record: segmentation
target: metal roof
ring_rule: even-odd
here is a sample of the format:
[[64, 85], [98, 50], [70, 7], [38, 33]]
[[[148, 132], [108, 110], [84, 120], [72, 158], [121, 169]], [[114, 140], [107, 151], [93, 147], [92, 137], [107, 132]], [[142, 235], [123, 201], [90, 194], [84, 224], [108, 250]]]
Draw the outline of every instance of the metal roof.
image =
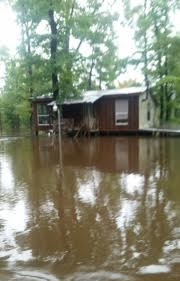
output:
[[140, 94], [145, 92], [146, 88], [144, 87], [132, 87], [128, 88], [119, 89], [103, 90], [99, 90], [87, 91], [83, 93], [81, 97], [77, 99], [66, 100], [62, 103], [65, 104], [74, 104], [89, 103], [93, 103], [102, 97], [107, 96], [121, 95], [136, 94]]
[[47, 93], [49, 94], [43, 94], [39, 96], [31, 97], [29, 98], [32, 100], [39, 100], [48, 99], [52, 99], [53, 98], [53, 94], [51, 93]]

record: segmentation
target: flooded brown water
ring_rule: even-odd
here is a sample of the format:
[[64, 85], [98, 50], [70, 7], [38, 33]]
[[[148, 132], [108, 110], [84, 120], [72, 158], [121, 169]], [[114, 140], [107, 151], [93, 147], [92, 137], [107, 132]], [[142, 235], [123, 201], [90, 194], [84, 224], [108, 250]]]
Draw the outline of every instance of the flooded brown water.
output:
[[75, 140], [67, 139], [63, 140], [63, 179], [59, 170], [59, 156], [57, 142], [54, 146], [50, 138], [30, 139], [0, 138], [0, 280], [36, 281], [40, 280], [51, 281], [63, 280], [82, 281], [88, 280], [99, 281], [113, 280], [128, 281], [180, 281], [180, 138], [156, 138], [120, 137], [101, 137]]

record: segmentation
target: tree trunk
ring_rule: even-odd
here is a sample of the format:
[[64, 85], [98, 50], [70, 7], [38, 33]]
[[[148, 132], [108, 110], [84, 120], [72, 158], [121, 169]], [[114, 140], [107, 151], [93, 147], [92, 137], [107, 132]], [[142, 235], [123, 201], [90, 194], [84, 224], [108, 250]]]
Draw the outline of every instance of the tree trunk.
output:
[[[149, 93], [149, 85], [148, 70], [148, 57], [147, 55], [148, 51], [147, 42], [148, 44], [147, 33], [147, 29], [145, 29], [144, 36], [144, 71], [145, 75], [144, 80], [145, 78], [146, 92], [146, 99], [148, 99]], [[144, 3], [144, 17], [146, 20], [147, 8], [147, 0], [145, 0]]]
[[52, 9], [48, 11], [49, 21], [51, 32], [51, 37], [50, 48], [51, 56], [52, 74], [52, 84], [53, 98], [56, 100], [59, 96], [59, 84], [57, 72], [57, 65], [56, 67], [57, 59], [57, 46], [58, 42], [57, 37], [57, 25], [54, 18], [54, 10]]
[[[165, 106], [165, 121], [169, 121], [170, 115], [170, 99], [168, 93], [168, 83], [166, 82], [164, 86], [164, 90]], [[166, 56], [165, 59], [165, 77], [169, 76], [168, 75], [168, 66], [167, 51], [165, 55]]]
[[[155, 11], [156, 5], [155, 1], [152, 0], [151, 3], [154, 15], [154, 22], [155, 34], [157, 45], [157, 54], [159, 78], [161, 83], [160, 94], [160, 120], [162, 125], [164, 122], [169, 120], [170, 110], [170, 102], [168, 90], [168, 83], [166, 77], [167, 79], [168, 73], [168, 39], [167, 41], [168, 35], [168, 23], [169, 19], [168, 10], [168, 1], [164, 1], [164, 6], [160, 9], [163, 18], [165, 19], [163, 23], [164, 23], [164, 31], [160, 30], [160, 28], [158, 24], [159, 20]], [[163, 41], [162, 39], [162, 34], [164, 37]], [[162, 81], [164, 78], [165, 82]]]
[[[27, 56], [28, 60], [26, 61], [28, 62], [27, 71], [29, 86], [29, 94], [31, 98], [33, 95], [33, 81], [32, 77], [33, 73], [32, 66], [32, 61], [31, 44], [31, 28], [29, 27], [28, 20], [27, 11], [24, 4], [22, 4], [22, 36], [24, 51], [24, 55]], [[26, 42], [25, 40], [26, 38]]]
[[[160, 90], [160, 123], [163, 124], [164, 120], [164, 89], [163, 85], [161, 83]], [[160, 47], [158, 47], [157, 53], [157, 57], [158, 71], [159, 78], [161, 81], [163, 77], [162, 62], [162, 51]], [[155, 32], [156, 42], [159, 42], [159, 30], [157, 20], [155, 16], [154, 18], [154, 28]], [[154, 4], [152, 0], [152, 9], [154, 9]]]
[[31, 51], [31, 39], [29, 34], [29, 30], [27, 26], [26, 29], [27, 44], [28, 60], [28, 68], [29, 84], [29, 93], [31, 98], [33, 95], [33, 77], [32, 79], [33, 73], [32, 67], [31, 54], [32, 56]]
[[[165, 97], [166, 105], [165, 112], [166, 110], [165, 115], [165, 120], [168, 121], [169, 121], [171, 113], [171, 108], [170, 101], [171, 95], [169, 95], [168, 90], [168, 84], [166, 81], [165, 86]], [[165, 77], [167, 77], [169, 72], [168, 65], [168, 43], [169, 42], [165, 41], [166, 44], [164, 49], [165, 55]], [[167, 5], [168, 5], [166, 2], [165, 9], [165, 20], [167, 24], [168, 22], [168, 9]], [[165, 34], [167, 38], [168, 31], [166, 25], [165, 27]]]
[[94, 65], [94, 60], [92, 59], [91, 65], [89, 73], [88, 84], [88, 90], [91, 90], [92, 88], [92, 73]]

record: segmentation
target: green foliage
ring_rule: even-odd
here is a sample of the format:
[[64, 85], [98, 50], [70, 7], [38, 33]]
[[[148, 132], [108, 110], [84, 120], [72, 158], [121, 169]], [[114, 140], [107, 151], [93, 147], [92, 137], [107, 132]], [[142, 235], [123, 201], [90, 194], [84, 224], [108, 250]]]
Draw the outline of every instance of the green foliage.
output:
[[[52, 91], [52, 72], [56, 71], [59, 82], [58, 86], [60, 90], [60, 100], [80, 94], [82, 90], [89, 88], [95, 88], [103, 86], [112, 87], [115, 79], [121, 71], [123, 66], [117, 55], [117, 49], [115, 46], [115, 34], [113, 29], [114, 23], [118, 19], [117, 14], [112, 14], [103, 4], [103, 0], [87, 0], [83, 2], [79, 0], [65, 0], [59, 1], [49, 0], [45, 1], [23, 0], [12, 0], [10, 3], [17, 15], [17, 20], [21, 29], [21, 42], [18, 48], [18, 55], [16, 58], [7, 60], [6, 67], [6, 80], [2, 98], [3, 102], [3, 117], [6, 123], [11, 126], [26, 124], [30, 116], [30, 111], [28, 101], [29, 97], [48, 93]], [[52, 62], [50, 45], [52, 41], [49, 18], [49, 11], [54, 11], [55, 21], [57, 29], [57, 50], [54, 58]], [[1, 56], [7, 58], [6, 52], [1, 51]], [[113, 0], [109, 3], [113, 4]]]
[[173, 12], [180, 7], [178, 5], [179, 1], [171, 0], [168, 1], [164, 0], [143, 0], [141, 4], [142, 5], [136, 4], [129, 0], [124, 0], [126, 19], [131, 26], [135, 26], [135, 38], [138, 51], [135, 55], [135, 57], [130, 59], [131, 63], [141, 66], [146, 86], [152, 85], [156, 88], [155, 95], [159, 103], [160, 113], [160, 119], [161, 123], [166, 122], [171, 119], [175, 108], [179, 101], [180, 81], [179, 79], [180, 75], [179, 61], [180, 57], [180, 44], [179, 46], [180, 36], [172, 36]]
[[13, 61], [8, 62], [6, 68], [7, 66], [7, 71], [8, 75], [6, 78], [6, 83], [4, 89], [4, 93], [1, 98], [1, 102], [2, 116], [4, 123], [5, 127], [15, 129], [28, 124], [30, 115], [30, 108], [29, 103], [27, 98], [26, 77], [24, 73], [24, 70], [17, 60], [17, 62]]

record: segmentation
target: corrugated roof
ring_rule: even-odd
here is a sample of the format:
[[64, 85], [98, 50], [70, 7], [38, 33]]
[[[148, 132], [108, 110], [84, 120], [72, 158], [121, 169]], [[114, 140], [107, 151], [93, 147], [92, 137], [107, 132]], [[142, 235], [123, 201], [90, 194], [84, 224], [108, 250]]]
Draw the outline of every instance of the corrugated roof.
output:
[[29, 98], [32, 100], [39, 100], [48, 99], [52, 99], [53, 98], [53, 94], [51, 93], [47, 93], [49, 94], [43, 94], [39, 96]]
[[145, 92], [146, 88], [144, 87], [132, 87], [128, 88], [119, 89], [103, 90], [99, 90], [87, 91], [83, 93], [81, 98], [76, 99], [66, 100], [62, 103], [64, 104], [72, 104], [89, 103], [93, 103], [99, 99], [104, 96], [119, 95], [137, 94], [140, 94]]

